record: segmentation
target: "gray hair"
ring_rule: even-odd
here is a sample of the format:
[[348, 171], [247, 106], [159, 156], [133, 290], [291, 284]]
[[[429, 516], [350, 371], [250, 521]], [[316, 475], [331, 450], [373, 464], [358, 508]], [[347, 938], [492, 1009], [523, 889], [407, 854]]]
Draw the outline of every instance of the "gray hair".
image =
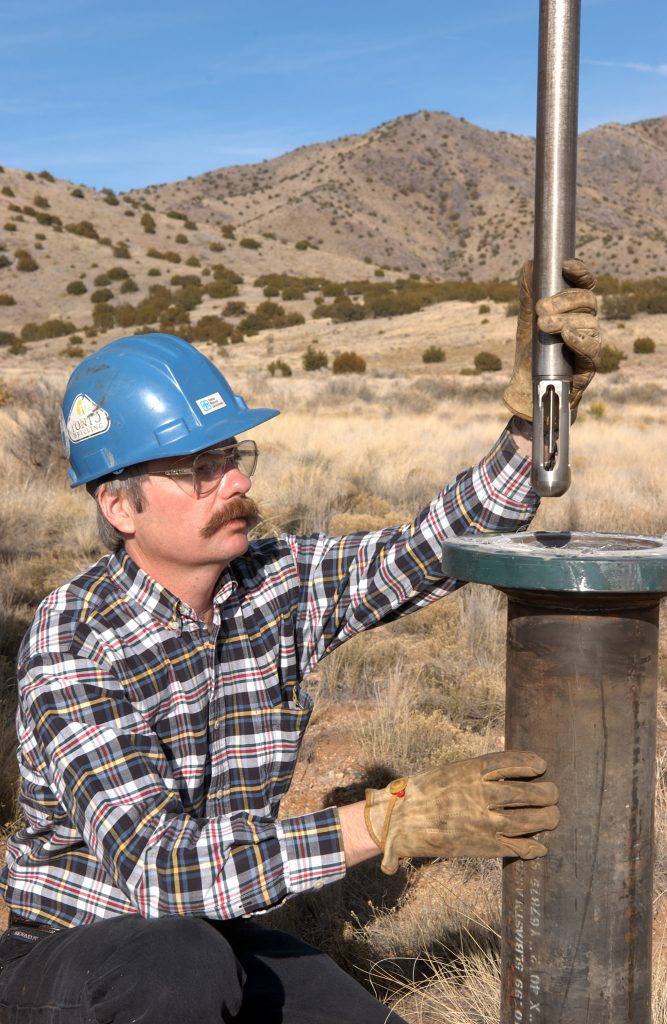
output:
[[148, 474], [142, 471], [142, 467], [131, 467], [120, 475], [95, 481], [87, 485], [88, 492], [96, 499], [97, 525], [98, 533], [101, 543], [112, 552], [117, 552], [124, 546], [125, 538], [106, 518], [101, 510], [98, 498], [99, 489], [104, 482], [108, 493], [113, 495], [125, 494], [136, 512], [142, 512], [144, 507], [143, 484], [148, 478]]

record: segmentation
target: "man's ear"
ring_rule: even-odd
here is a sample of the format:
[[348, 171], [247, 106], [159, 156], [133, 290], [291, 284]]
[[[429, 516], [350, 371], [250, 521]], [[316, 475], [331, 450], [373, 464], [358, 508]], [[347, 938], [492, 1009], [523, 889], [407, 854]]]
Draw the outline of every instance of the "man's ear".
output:
[[95, 497], [102, 515], [118, 532], [124, 535], [133, 535], [135, 531], [137, 512], [127, 493], [123, 490], [117, 491], [109, 490], [106, 483], [102, 483], [98, 489]]

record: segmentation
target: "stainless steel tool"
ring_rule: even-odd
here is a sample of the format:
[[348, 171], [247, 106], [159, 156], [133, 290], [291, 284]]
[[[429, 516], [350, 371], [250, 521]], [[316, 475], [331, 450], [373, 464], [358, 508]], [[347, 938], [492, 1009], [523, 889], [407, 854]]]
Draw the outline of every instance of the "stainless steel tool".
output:
[[[541, 0], [540, 9], [535, 191], [534, 263], [533, 294], [536, 300], [568, 287], [562, 276], [562, 260], [575, 254], [576, 183], [580, 0]], [[558, 336], [542, 334], [534, 325], [533, 348], [533, 487], [542, 496], [562, 495], [570, 485], [569, 445], [569, 396], [572, 377], [572, 366], [568, 351]]]

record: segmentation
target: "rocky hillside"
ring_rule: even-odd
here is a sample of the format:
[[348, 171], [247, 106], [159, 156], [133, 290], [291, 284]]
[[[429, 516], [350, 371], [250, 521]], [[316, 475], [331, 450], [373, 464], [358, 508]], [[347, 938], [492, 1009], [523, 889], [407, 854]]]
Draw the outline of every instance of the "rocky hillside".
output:
[[[142, 302], [153, 285], [189, 276], [215, 277], [223, 263], [251, 286], [259, 275], [272, 273], [325, 277], [332, 281], [417, 275], [438, 279], [512, 279], [532, 243], [533, 140], [500, 132], [490, 132], [444, 113], [419, 112], [380, 126], [369, 133], [302, 148], [261, 164], [220, 169], [182, 182], [155, 185], [120, 196], [52, 178], [51, 173], [0, 169], [0, 333], [20, 332], [25, 325], [57, 319], [78, 330], [91, 329], [95, 305]], [[581, 136], [578, 208], [578, 250], [596, 270], [631, 278], [665, 273], [667, 117], [628, 125], [605, 125]]]
[[[181, 208], [197, 221], [234, 225], [238, 231], [259, 237], [270, 233], [287, 243], [307, 242], [328, 253], [436, 277], [507, 278], [532, 246], [534, 139], [501, 132], [490, 132], [445, 113], [422, 112], [387, 123], [368, 133], [303, 148], [262, 164], [221, 169], [184, 182], [155, 186], [133, 194], [163, 210]], [[611, 273], [635, 277], [664, 271], [667, 200], [663, 189], [667, 170], [667, 118], [627, 125], [607, 125], [583, 134], [579, 145], [578, 232], [580, 253]]]

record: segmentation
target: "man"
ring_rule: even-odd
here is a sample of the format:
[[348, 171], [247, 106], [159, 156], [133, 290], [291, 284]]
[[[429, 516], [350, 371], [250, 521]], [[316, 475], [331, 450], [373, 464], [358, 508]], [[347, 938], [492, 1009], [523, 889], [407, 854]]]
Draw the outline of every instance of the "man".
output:
[[[397, 780], [358, 803], [280, 819], [280, 801], [289, 786], [311, 703], [301, 684], [316, 663], [346, 639], [452, 592], [459, 585], [440, 570], [442, 539], [465, 532], [525, 529], [538, 505], [529, 483], [531, 302], [524, 278], [516, 366], [505, 399], [515, 415], [488, 456], [453, 482], [408, 526], [345, 537], [283, 537], [249, 543], [248, 532], [258, 513], [248, 494], [258, 452], [245, 432], [278, 414], [271, 409], [249, 409], [211, 362], [182, 340], [159, 334], [113, 341], [85, 359], [72, 374], [63, 403], [63, 433], [73, 486], [85, 485], [95, 497], [102, 534], [113, 552], [44, 599], [19, 652], [19, 756], [25, 824], [9, 841], [0, 887], [10, 910], [10, 927], [0, 941], [0, 1018], [25, 1022], [216, 1022], [220, 1021], [373, 1022], [398, 1020], [324, 955], [290, 936], [261, 927], [252, 917], [292, 896], [338, 879], [349, 867], [383, 852], [382, 868], [390, 873], [408, 856], [542, 856], [547, 848], [532, 835], [557, 826], [557, 787], [538, 778], [547, 766], [531, 752], [492, 754]], [[579, 261], [569, 261], [564, 271], [574, 287], [538, 305], [540, 327], [565, 336], [575, 353], [575, 406], [592, 375], [599, 342], [591, 277]]]

